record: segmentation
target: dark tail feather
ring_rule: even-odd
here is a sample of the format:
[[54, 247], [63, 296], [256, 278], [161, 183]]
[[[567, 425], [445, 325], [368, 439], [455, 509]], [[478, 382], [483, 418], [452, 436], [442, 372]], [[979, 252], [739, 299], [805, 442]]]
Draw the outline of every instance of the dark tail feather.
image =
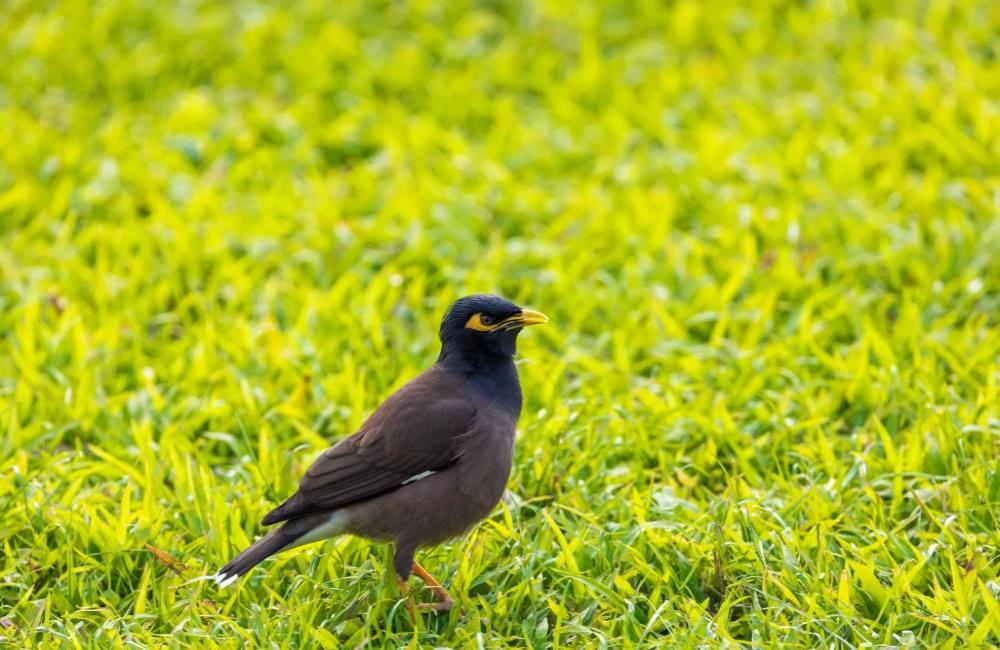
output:
[[267, 526], [275, 524], [295, 517], [299, 517], [316, 511], [316, 508], [311, 506], [309, 508], [303, 507], [306, 505], [300, 494], [297, 492], [283, 503], [268, 513], [263, 519], [261, 524]]
[[221, 588], [229, 585], [265, 559], [281, 550], [293, 542], [298, 536], [285, 531], [283, 527], [272, 531], [251, 545], [218, 571], [214, 578]]

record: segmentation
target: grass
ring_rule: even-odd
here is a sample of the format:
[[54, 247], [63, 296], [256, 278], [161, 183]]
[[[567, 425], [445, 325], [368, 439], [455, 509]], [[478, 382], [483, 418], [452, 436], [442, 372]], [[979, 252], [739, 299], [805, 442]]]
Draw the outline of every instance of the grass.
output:
[[[0, 644], [16, 647], [609, 647], [967, 648], [1000, 644], [1000, 74], [1000, 5], [989, 2], [440, 2], [248, 3], [12, 0], [0, 25]], [[386, 395], [435, 359], [437, 320], [453, 298], [491, 290], [548, 313], [554, 322], [522, 337], [520, 369], [526, 397], [508, 503], [466, 538], [420, 556], [467, 610], [410, 625], [401, 603], [384, 586], [387, 556], [378, 547], [346, 538], [280, 555], [228, 592], [193, 578], [213, 571], [261, 532], [258, 521], [329, 441], [351, 433]]]

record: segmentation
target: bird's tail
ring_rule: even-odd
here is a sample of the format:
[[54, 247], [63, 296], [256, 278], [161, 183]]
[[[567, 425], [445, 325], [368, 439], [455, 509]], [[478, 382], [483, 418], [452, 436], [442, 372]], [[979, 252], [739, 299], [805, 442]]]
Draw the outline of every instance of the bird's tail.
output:
[[297, 535], [291, 534], [282, 527], [271, 531], [255, 542], [224, 566], [213, 576], [219, 587], [224, 587], [228, 586], [265, 559], [285, 548], [295, 541]]

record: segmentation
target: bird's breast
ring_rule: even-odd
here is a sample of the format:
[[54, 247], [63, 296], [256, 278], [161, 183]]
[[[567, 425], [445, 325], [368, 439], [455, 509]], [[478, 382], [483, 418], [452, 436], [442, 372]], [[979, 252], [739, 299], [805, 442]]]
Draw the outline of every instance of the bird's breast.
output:
[[492, 509], [503, 495], [512, 467], [515, 434], [516, 430], [516, 419], [503, 410], [498, 409], [479, 414], [480, 424], [464, 438], [458, 461], [458, 489], [465, 496], [488, 509]]

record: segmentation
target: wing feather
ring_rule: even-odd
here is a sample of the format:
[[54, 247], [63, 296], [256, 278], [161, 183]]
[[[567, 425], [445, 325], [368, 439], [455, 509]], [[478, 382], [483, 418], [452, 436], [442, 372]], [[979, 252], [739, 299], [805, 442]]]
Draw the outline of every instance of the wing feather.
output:
[[451, 385], [429, 372], [411, 381], [385, 401], [355, 434], [340, 441], [317, 458], [301, 479], [298, 492], [264, 518], [264, 523], [270, 524], [325, 510], [331, 510], [369, 499], [399, 488], [414, 476], [443, 469], [457, 462], [458, 441], [473, 425], [476, 409], [469, 401], [456, 394]]

